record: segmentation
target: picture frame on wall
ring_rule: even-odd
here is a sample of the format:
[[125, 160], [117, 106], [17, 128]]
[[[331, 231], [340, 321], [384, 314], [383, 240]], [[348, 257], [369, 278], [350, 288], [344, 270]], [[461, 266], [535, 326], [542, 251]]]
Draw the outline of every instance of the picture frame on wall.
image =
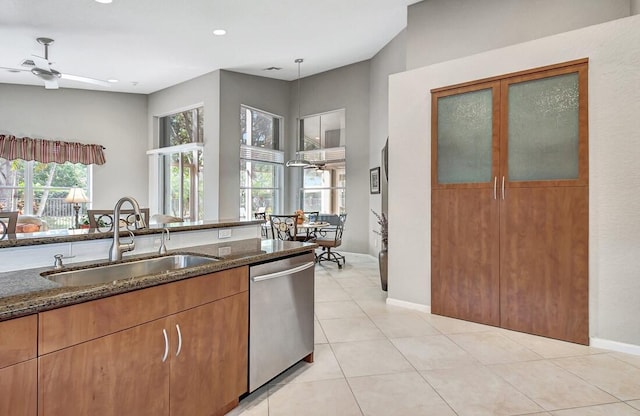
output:
[[371, 169], [370, 170], [370, 193], [373, 194], [379, 194], [380, 192], [380, 167], [376, 167]]

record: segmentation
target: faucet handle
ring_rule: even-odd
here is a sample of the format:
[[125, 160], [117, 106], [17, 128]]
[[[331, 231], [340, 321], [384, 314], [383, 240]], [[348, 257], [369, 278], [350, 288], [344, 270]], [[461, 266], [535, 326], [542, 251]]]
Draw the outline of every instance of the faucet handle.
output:
[[165, 242], [165, 231], [166, 233], [166, 240], [170, 240], [170, 234], [169, 229], [165, 226], [164, 226], [161, 233], [161, 242], [158, 253], [161, 255], [163, 255], [167, 253], [167, 248]]
[[62, 269], [64, 266], [62, 261], [63, 257], [63, 254], [58, 254], [54, 255], [54, 269]]
[[127, 243], [123, 244], [123, 251], [133, 251], [135, 248], [135, 242], [134, 240], [135, 236], [133, 232], [129, 230], [127, 230], [128, 233], [131, 239], [131, 241]]

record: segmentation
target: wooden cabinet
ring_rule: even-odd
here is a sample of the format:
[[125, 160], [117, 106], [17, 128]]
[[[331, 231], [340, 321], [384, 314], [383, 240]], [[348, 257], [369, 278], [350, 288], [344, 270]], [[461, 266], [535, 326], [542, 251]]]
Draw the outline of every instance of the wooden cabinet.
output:
[[[50, 351], [39, 358], [39, 412], [40, 416], [59, 415], [212, 415], [223, 414], [237, 405], [239, 396], [247, 391], [248, 323], [248, 269], [243, 267], [42, 313], [40, 345], [43, 350]], [[122, 316], [117, 310], [140, 314], [138, 320]], [[64, 325], [70, 318], [74, 326]]]
[[587, 60], [581, 60], [432, 91], [432, 300], [432, 313], [439, 314], [579, 343], [588, 344], [588, 161]]
[[23, 416], [35, 416], [37, 400], [37, 364], [36, 359], [37, 337], [37, 316], [34, 315], [0, 322], [0, 415]]
[[171, 398], [170, 403], [171, 415], [214, 415], [223, 414], [237, 406], [239, 396], [247, 391], [248, 357], [248, 320], [246, 314], [248, 310], [248, 297], [245, 293], [237, 295], [180, 313], [172, 318], [169, 326], [177, 335], [172, 349], [175, 353], [171, 360]]

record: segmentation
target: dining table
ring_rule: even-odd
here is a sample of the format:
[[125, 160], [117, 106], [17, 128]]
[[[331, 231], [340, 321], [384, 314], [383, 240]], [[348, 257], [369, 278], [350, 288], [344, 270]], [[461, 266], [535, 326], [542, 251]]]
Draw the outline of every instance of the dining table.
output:
[[308, 241], [313, 240], [317, 238], [317, 233], [324, 228], [331, 226], [330, 222], [321, 222], [323, 221], [315, 222], [305, 222], [297, 224], [297, 229], [305, 233], [303, 237], [304, 241]]

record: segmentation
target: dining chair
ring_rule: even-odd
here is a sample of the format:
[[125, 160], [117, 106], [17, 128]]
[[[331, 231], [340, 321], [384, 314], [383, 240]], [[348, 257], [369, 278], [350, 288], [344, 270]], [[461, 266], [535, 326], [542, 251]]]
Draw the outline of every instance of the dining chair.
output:
[[332, 226], [323, 228], [318, 233], [318, 235], [315, 241], [322, 249], [322, 253], [316, 256], [316, 261], [319, 265], [323, 261], [335, 262], [340, 270], [346, 262], [345, 257], [341, 254], [332, 250], [341, 245], [347, 214], [333, 215], [318, 215], [318, 221], [329, 222]]
[[9, 234], [16, 234], [16, 227], [18, 215], [18, 211], [4, 211], [0, 213], [0, 238], [3, 238]]
[[297, 215], [284, 215], [270, 214], [270, 221], [273, 238], [283, 240], [292, 241], [296, 239], [297, 231]]
[[261, 225], [261, 234], [262, 238], [267, 239], [269, 239], [269, 229], [271, 228], [270, 224], [267, 223], [266, 213], [264, 212], [254, 212], [254, 219], [258, 220], [262, 220], [266, 223], [262, 224]]
[[[87, 215], [89, 220], [90, 228], [98, 230], [101, 232], [108, 232], [113, 231], [114, 218], [113, 217], [114, 213], [113, 208], [109, 210], [87, 210]], [[135, 220], [134, 215], [135, 213], [133, 209], [120, 210], [121, 215], [119, 229], [124, 227], [129, 230], [135, 229]], [[145, 224], [149, 225], [149, 208], [141, 208], [140, 211], [143, 217]]]

